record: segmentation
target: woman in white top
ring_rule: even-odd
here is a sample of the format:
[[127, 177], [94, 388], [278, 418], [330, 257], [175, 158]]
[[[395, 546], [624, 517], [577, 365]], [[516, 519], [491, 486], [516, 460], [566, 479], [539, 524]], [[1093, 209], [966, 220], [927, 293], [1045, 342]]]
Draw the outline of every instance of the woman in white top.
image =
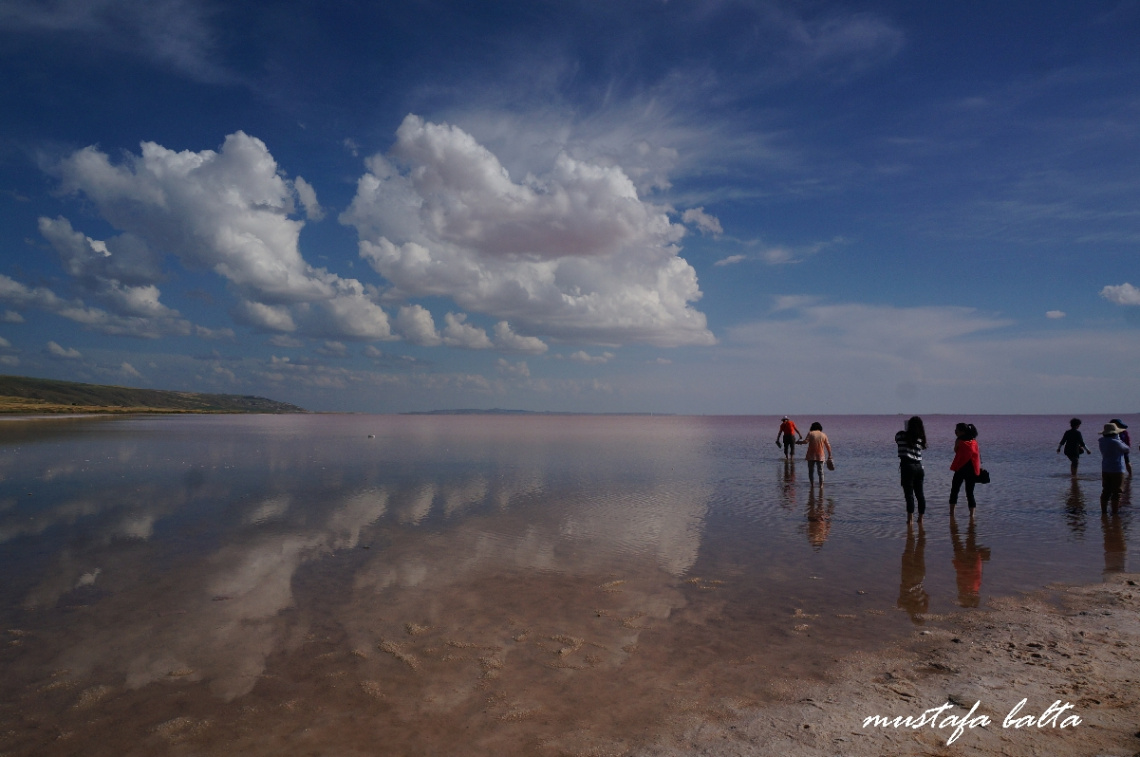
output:
[[806, 458], [808, 462], [809, 484], [814, 485], [815, 475], [818, 471], [819, 485], [823, 486], [824, 478], [823, 468], [826, 451], [826, 458], [829, 462], [832, 457], [832, 450], [828, 439], [819, 422], [813, 422], [806, 438], [796, 444], [807, 444]]

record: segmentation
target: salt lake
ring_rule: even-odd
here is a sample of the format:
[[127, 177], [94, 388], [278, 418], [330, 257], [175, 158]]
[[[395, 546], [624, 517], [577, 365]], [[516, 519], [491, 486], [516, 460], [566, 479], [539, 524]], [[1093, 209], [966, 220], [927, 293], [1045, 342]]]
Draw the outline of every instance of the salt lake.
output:
[[[1125, 569], [1136, 546], [1129, 491], [1119, 512], [1101, 515], [1098, 455], [1085, 456], [1076, 480], [1056, 448], [1070, 416], [927, 416], [927, 516], [922, 526], [907, 526], [893, 438], [905, 419], [892, 416], [796, 417], [801, 428], [818, 419], [831, 439], [837, 465], [822, 489], [809, 487], [805, 461], [785, 462], [776, 444], [777, 417], [481, 415], [290, 415], [11, 419], [0, 422], [0, 720], [0, 752], [8, 754], [623, 754], [694, 717], [713, 718], [777, 698], [797, 681], [819, 677], [842, 655], [876, 647], [953, 612], [1053, 582], [1094, 582]], [[974, 422], [992, 484], [978, 487], [977, 519], [948, 516], [952, 427], [960, 420]], [[1083, 430], [1091, 448], [1105, 417], [1086, 415]]]

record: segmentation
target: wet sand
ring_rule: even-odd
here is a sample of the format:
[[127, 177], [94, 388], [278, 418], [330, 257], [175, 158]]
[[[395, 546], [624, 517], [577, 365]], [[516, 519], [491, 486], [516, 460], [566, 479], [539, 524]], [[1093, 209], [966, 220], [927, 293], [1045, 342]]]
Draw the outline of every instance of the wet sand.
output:
[[[644, 756], [669, 757], [684, 755], [961, 755], [1135, 755], [1140, 748], [1140, 574], [1118, 574], [1104, 584], [1053, 588], [1025, 596], [990, 600], [987, 608], [939, 620], [883, 651], [847, 656], [820, 684], [791, 684], [782, 701], [756, 709], [738, 709], [729, 719], [689, 718], [680, 735], [633, 753]], [[865, 725], [866, 717], [881, 715], [891, 723]], [[951, 707], [922, 719], [925, 712], [948, 703]], [[965, 726], [952, 744], [948, 743], [964, 720]], [[911, 716], [910, 726], [895, 719]]]

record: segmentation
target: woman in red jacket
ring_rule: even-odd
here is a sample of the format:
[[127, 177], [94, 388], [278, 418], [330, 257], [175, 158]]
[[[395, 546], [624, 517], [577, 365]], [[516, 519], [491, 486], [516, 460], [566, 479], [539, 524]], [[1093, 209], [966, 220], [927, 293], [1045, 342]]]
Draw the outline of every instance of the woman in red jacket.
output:
[[955, 428], [956, 439], [954, 448], [955, 456], [950, 468], [954, 473], [949, 503], [952, 514], [956, 505], [960, 488], [964, 481], [970, 517], [973, 516], [976, 505], [974, 494], [974, 487], [981, 470], [980, 455], [976, 440], [978, 433], [974, 424], [958, 423]]

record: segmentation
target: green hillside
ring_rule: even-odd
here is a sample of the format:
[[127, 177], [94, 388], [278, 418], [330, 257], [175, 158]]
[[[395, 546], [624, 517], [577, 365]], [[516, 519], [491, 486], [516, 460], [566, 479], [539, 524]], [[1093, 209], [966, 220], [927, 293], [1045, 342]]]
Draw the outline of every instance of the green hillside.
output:
[[256, 396], [183, 392], [88, 384], [15, 376], [0, 376], [0, 413], [125, 413], [140, 412], [163, 413], [298, 413], [306, 411], [297, 406]]

